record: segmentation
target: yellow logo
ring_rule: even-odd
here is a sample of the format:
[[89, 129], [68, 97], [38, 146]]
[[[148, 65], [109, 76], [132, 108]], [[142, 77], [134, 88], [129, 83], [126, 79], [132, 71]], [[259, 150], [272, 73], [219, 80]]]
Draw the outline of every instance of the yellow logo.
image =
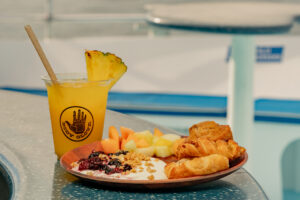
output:
[[61, 129], [64, 135], [69, 139], [75, 142], [83, 141], [84, 140], [89, 137], [93, 129], [94, 124], [94, 120], [91, 112], [87, 109], [83, 107], [79, 106], [72, 106], [63, 110], [60, 116], [60, 123]]

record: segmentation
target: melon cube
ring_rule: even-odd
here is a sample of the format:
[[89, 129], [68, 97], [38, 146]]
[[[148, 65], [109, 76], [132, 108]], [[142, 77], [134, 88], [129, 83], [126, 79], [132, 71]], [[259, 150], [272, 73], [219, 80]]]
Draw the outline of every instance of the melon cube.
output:
[[143, 139], [146, 140], [149, 144], [150, 146], [152, 143], [153, 137], [152, 133], [148, 130], [145, 131], [133, 133], [135, 134], [133, 135], [139, 139]]
[[155, 146], [155, 155], [158, 157], [167, 157], [172, 155], [171, 151], [169, 146]]
[[160, 137], [161, 136], [153, 136], [152, 144], [155, 144]]
[[162, 136], [161, 137], [172, 142], [174, 142], [179, 139], [181, 138], [181, 136], [174, 134], [166, 134]]
[[135, 152], [145, 154], [143, 155], [149, 156], [150, 156], [150, 157], [154, 155], [155, 151], [155, 147], [154, 146], [150, 146], [150, 147], [141, 148], [137, 148], [136, 147]]
[[115, 152], [119, 151], [119, 145], [117, 141], [113, 139], [108, 138], [106, 139], [100, 141], [102, 142], [100, 142], [102, 146], [103, 150], [106, 154], [111, 153], [117, 153]]
[[127, 151], [134, 151], [136, 148], [136, 142], [135, 144], [134, 140], [130, 140], [125, 144], [124, 149]]
[[159, 137], [154, 144], [154, 146], [172, 146], [173, 143], [170, 141], [164, 138], [160, 137]]
[[154, 128], [154, 133], [153, 134], [154, 136], [158, 136], [159, 137], [164, 135], [158, 128]]

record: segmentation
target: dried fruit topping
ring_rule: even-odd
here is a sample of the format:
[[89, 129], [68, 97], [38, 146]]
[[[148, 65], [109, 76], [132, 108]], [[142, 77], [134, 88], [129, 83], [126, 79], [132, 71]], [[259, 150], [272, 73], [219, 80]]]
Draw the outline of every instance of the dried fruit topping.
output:
[[127, 151], [122, 150], [114, 154], [114, 155], [118, 156], [121, 155], [125, 155], [129, 152]]
[[81, 159], [78, 161], [79, 165], [79, 169], [80, 171], [89, 169], [90, 170], [97, 170], [104, 171], [105, 174], [121, 173], [126, 171], [130, 171], [133, 167], [127, 163], [122, 163], [120, 159], [118, 159], [118, 156], [124, 156], [129, 152], [127, 151], [120, 151], [116, 153], [108, 154], [107, 155], [103, 152], [101, 151], [95, 152], [93, 151], [88, 157], [87, 159]]
[[132, 169], [132, 168], [129, 164], [125, 164], [123, 170], [124, 171], [128, 171]]
[[119, 159], [115, 159], [117, 158], [110, 160], [108, 163], [108, 165], [115, 165], [117, 167], [121, 166], [122, 164]]
[[120, 151], [119, 151], [115, 153], [110, 153], [106, 155], [110, 156], [114, 156], [113, 155], [117, 156], [121, 155], [125, 155], [129, 152], [128, 151], [122, 150]]
[[101, 154], [104, 154], [104, 152], [100, 151], [95, 152], [93, 151], [89, 156], [88, 158], [97, 157]]
[[89, 169], [90, 164], [89, 164], [88, 160], [85, 160], [81, 161], [79, 165], [79, 169], [80, 171], [83, 170]]

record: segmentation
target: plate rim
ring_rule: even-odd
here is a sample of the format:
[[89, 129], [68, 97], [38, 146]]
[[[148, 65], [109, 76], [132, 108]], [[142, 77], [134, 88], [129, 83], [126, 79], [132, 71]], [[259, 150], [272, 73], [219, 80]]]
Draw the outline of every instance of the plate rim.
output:
[[216, 180], [224, 177], [231, 174], [239, 169], [247, 162], [248, 158], [248, 154], [246, 151], [243, 155], [243, 158], [235, 165], [225, 170], [206, 175], [202, 175], [190, 177], [181, 178], [173, 179], [169, 179], [147, 180], [135, 180], [125, 179], [111, 178], [99, 177], [83, 174], [79, 172], [77, 172], [71, 169], [71, 166], [66, 166], [63, 162], [64, 159], [68, 154], [77, 150], [77, 151], [86, 146], [88, 146], [101, 141], [97, 141], [92, 143], [80, 146], [65, 153], [60, 159], [60, 165], [64, 170], [73, 175], [82, 179], [87, 179], [87, 180], [101, 183], [102, 182], [116, 184], [125, 184], [136, 185], [134, 184], [143, 185], [149, 185], [170, 184], [179, 183], [200, 181], [207, 182], [211, 180]]

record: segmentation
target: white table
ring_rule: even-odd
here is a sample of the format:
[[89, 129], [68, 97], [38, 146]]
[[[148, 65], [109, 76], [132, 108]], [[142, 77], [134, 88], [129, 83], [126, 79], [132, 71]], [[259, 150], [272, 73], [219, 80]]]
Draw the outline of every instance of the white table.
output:
[[254, 113], [253, 92], [253, 68], [255, 61], [256, 48], [254, 38], [258, 34], [274, 34], [287, 32], [292, 26], [295, 16], [300, 16], [300, 8], [299, 4], [290, 4], [261, 2], [246, 2], [242, 3], [236, 2], [229, 2], [225, 3], [215, 2], [210, 3], [182, 3], [170, 5], [159, 4], [147, 6], [148, 11], [148, 21], [153, 24], [164, 27], [171, 28], [176, 28], [185, 30], [218, 33], [232, 34], [232, 52], [229, 64], [229, 87], [227, 109], [227, 119], [233, 130], [234, 136], [239, 143], [251, 150], [251, 137], [253, 130]]

